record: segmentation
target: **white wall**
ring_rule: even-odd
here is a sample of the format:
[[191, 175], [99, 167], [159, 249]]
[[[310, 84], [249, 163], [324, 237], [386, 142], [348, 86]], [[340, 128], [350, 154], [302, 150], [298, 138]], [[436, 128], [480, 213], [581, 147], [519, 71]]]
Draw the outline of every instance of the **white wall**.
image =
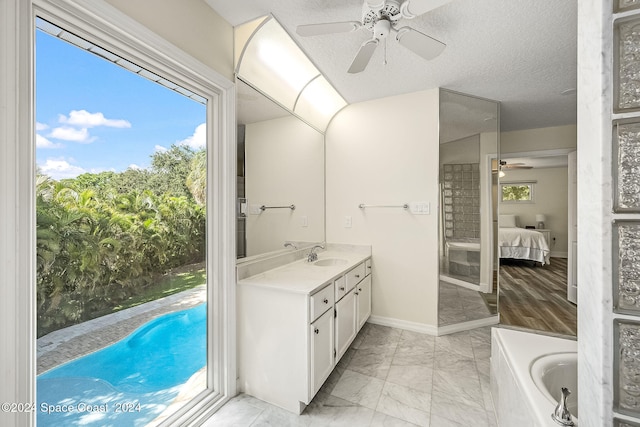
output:
[[[437, 326], [438, 270], [438, 175], [439, 169], [438, 116], [439, 90], [430, 90], [350, 105], [337, 114], [327, 129], [326, 138], [327, 242], [373, 245], [373, 318], [433, 332]], [[414, 215], [400, 208], [359, 209], [358, 204], [400, 204], [412, 201], [428, 201], [431, 207], [431, 215]], [[347, 216], [352, 217], [352, 226], [346, 229], [344, 222]]]
[[[519, 226], [532, 225], [537, 225], [535, 218], [536, 214], [546, 214], [545, 228], [551, 230], [552, 241], [548, 242], [553, 256], [567, 256], [568, 248], [568, 170], [566, 166], [557, 168], [537, 168], [525, 170], [509, 170], [504, 177], [500, 179], [500, 183], [507, 183], [511, 181], [532, 180], [536, 181], [534, 192], [534, 203], [500, 203], [500, 214], [514, 214], [518, 216]], [[556, 239], [554, 244], [553, 237]]]
[[233, 44], [233, 27], [227, 22], [202, 0], [105, 0], [110, 4], [211, 68], [232, 81], [234, 77]]
[[440, 144], [440, 158], [441, 164], [470, 163], [480, 163], [480, 133], [469, 137], [454, 141]]
[[[294, 204], [297, 209], [276, 209], [261, 211], [249, 210], [247, 220], [247, 256], [283, 249], [284, 241], [320, 242], [324, 240], [324, 136], [293, 116], [245, 125], [245, 182], [246, 196], [250, 206], [286, 206]], [[302, 225], [305, 217], [307, 226]]]
[[576, 149], [577, 145], [577, 129], [575, 125], [562, 126], [534, 129], [506, 132], [501, 133], [500, 148], [500, 153], [512, 153], [559, 149]]

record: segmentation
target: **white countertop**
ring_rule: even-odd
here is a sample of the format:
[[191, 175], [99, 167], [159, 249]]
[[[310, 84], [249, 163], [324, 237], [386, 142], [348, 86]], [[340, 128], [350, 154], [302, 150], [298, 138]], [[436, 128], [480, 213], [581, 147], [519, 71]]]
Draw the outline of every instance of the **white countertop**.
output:
[[330, 250], [318, 252], [318, 261], [325, 259], [335, 258], [347, 260], [346, 264], [325, 266], [318, 266], [308, 262], [306, 258], [290, 263], [238, 281], [238, 285], [257, 286], [279, 290], [307, 294], [311, 294], [320, 289], [324, 284], [348, 271], [371, 256], [369, 253]]

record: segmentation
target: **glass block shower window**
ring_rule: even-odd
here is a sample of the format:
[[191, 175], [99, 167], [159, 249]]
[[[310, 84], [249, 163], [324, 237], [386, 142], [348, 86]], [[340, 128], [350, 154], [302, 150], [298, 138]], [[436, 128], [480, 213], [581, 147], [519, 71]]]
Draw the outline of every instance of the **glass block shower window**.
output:
[[615, 12], [619, 12], [629, 10], [635, 9], [640, 7], [640, 0], [618, 0], [615, 2], [615, 6], [614, 8]]
[[640, 315], [640, 222], [636, 221], [619, 221], [614, 225], [613, 232], [614, 246], [613, 250], [614, 280], [614, 308], [616, 312]]
[[618, 412], [634, 416], [640, 415], [640, 323], [629, 321], [618, 320], [615, 325], [616, 355], [614, 363], [615, 374], [614, 395], [614, 403]]
[[479, 163], [468, 163], [466, 164], [444, 164], [441, 169], [442, 195], [442, 201], [444, 208], [445, 238], [480, 238], [480, 196]]
[[615, 102], [614, 107], [615, 112], [634, 111], [640, 110], [640, 19], [634, 19], [616, 23], [615, 30], [615, 36], [616, 48], [614, 52], [616, 64]]
[[614, 123], [614, 163], [613, 167], [614, 179], [614, 211], [619, 212], [640, 212], [640, 119], [633, 119], [632, 121], [628, 120], [619, 121]]

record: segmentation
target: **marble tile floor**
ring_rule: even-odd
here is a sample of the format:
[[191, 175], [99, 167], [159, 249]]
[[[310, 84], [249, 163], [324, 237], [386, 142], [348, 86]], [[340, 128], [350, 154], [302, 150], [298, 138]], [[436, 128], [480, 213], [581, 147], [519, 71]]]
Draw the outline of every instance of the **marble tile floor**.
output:
[[440, 281], [439, 288], [439, 305], [438, 310], [440, 327], [453, 324], [482, 319], [496, 315], [492, 313], [479, 292], [461, 287], [444, 281]]
[[490, 394], [490, 326], [439, 337], [370, 324], [366, 324], [329, 378], [302, 415], [296, 415], [245, 394], [240, 394], [231, 400], [205, 423], [206, 427], [309, 426], [388, 427], [419, 426], [442, 427], [457, 426], [492, 427], [497, 426]]

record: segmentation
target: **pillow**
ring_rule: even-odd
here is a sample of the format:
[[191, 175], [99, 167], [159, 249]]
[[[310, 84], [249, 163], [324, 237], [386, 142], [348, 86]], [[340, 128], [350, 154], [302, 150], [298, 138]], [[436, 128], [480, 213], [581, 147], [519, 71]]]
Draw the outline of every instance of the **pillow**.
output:
[[506, 228], [513, 228], [517, 227], [516, 222], [516, 216], [512, 214], [502, 214], [500, 215], [499, 216], [499, 227]]

